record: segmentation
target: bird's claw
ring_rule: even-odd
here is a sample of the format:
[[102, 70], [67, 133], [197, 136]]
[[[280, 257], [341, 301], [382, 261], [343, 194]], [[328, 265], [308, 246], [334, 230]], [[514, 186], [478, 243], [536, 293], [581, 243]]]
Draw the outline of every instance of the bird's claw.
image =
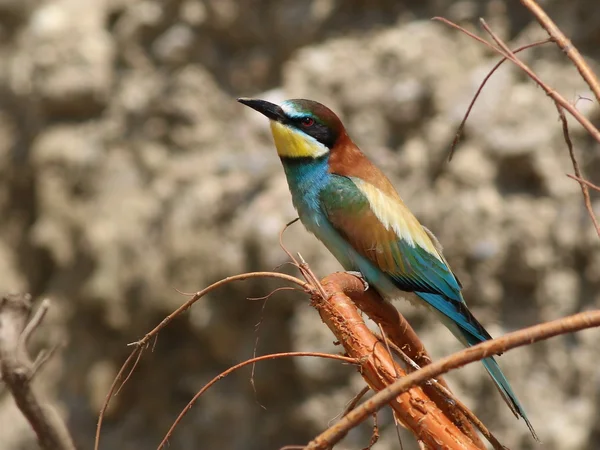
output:
[[369, 288], [369, 284], [361, 272], [357, 271], [348, 271], [344, 272], [354, 276], [358, 278], [362, 281], [364, 287], [364, 291], [367, 291]]

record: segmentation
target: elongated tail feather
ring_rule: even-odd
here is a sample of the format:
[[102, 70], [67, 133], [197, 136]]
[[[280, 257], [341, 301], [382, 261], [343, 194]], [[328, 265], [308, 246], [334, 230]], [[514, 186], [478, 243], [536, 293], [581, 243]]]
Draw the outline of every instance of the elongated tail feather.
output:
[[482, 362], [488, 373], [494, 382], [498, 390], [509, 407], [517, 417], [522, 417], [529, 429], [533, 437], [539, 442], [539, 439], [523, 408], [518, 400], [509, 383], [498, 364], [493, 357], [482, 359]]
[[[472, 346], [491, 339], [491, 337], [484, 328], [471, 313], [464, 302], [457, 302], [436, 294], [415, 292], [416, 294], [428, 303], [438, 315], [442, 321], [453, 334], [466, 346]], [[498, 364], [493, 357], [489, 357], [482, 360], [484, 366], [504, 400], [517, 418], [522, 417], [534, 438], [539, 441], [539, 438], [536, 433], [517, 397]]]

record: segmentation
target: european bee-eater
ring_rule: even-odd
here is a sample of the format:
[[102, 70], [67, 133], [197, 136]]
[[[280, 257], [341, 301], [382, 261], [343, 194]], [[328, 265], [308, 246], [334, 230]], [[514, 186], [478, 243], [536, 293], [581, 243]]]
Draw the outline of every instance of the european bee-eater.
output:
[[[422, 226], [404, 203], [389, 180], [360, 150], [349, 137], [340, 119], [328, 108], [318, 102], [302, 99], [287, 100], [278, 105], [264, 100], [240, 98], [239, 102], [256, 110], [268, 118], [275, 145], [285, 172], [294, 205], [304, 226], [318, 238], [348, 271], [357, 271], [386, 299], [396, 299], [402, 295], [399, 291], [412, 292], [429, 307], [465, 346], [471, 346], [492, 338], [468, 309], [461, 293], [462, 286], [444, 258], [439, 243], [430, 231]], [[505, 401], [516, 416], [522, 416], [535, 438], [535, 433], [523, 409], [506, 378], [492, 356], [482, 361]]]

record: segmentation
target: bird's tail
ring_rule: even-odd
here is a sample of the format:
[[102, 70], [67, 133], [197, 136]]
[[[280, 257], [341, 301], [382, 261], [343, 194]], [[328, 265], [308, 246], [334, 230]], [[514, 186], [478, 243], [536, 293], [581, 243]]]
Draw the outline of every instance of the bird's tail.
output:
[[[416, 292], [416, 294], [427, 302], [439, 316], [442, 321], [451, 332], [466, 346], [472, 346], [493, 338], [485, 329], [472, 314], [464, 302], [453, 301], [444, 296], [437, 294]], [[482, 360], [483, 364], [503, 398], [514, 414], [518, 417], [521, 416], [526, 423], [533, 437], [540, 441], [528, 418], [523, 408], [517, 398], [508, 381], [493, 357], [489, 357]]]
[[[539, 438], [536, 433], [523, 408], [518, 400], [516, 395], [495, 359], [493, 357], [489, 357], [482, 360], [482, 362], [487, 371], [501, 395], [516, 417], [522, 417], [534, 438], [539, 442]], [[469, 341], [469, 345], [475, 345], [482, 341], [478, 341], [473, 343]], [[468, 342], [470, 337], [465, 336]], [[475, 338], [472, 335], [471, 338]]]

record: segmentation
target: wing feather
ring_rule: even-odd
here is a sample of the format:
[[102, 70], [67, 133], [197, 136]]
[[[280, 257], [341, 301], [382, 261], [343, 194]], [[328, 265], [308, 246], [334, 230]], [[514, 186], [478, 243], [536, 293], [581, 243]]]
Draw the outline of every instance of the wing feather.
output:
[[325, 213], [332, 224], [356, 250], [393, 279], [402, 290], [425, 292], [442, 295], [457, 302], [463, 302], [459, 283], [449, 268], [436, 244], [400, 199], [391, 197], [374, 186], [357, 178], [333, 175], [332, 180], [322, 192], [320, 200]]

